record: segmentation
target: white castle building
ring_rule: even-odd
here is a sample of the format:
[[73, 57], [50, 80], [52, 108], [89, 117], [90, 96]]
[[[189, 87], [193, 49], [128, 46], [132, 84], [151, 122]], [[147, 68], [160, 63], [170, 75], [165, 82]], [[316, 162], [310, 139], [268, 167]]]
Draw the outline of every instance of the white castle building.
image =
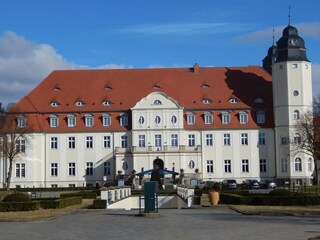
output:
[[[275, 45], [270, 48], [267, 56], [263, 61], [263, 67], [256, 66], [242, 67], [201, 67], [197, 64], [190, 68], [132, 69], [110, 70], [68, 70], [54, 71], [15, 105], [9, 113], [17, 115], [17, 126], [21, 128], [28, 127], [33, 131], [16, 144], [21, 148], [21, 154], [15, 159], [11, 187], [65, 187], [93, 185], [99, 182], [115, 180], [119, 170], [128, 176], [133, 171], [139, 172], [157, 167], [161, 169], [177, 170], [183, 169], [186, 176], [194, 174], [197, 168], [201, 179], [205, 181], [212, 180], [221, 181], [227, 178], [236, 179], [239, 183], [248, 178], [273, 180], [280, 184], [289, 181], [299, 184], [311, 182], [314, 169], [313, 160], [307, 155], [292, 152], [293, 144], [298, 144], [299, 136], [294, 130], [294, 125], [303, 113], [312, 108], [311, 62], [307, 59], [304, 41], [298, 34], [297, 29], [289, 24], [283, 31], [283, 35]], [[4, 185], [7, 169], [5, 161], [1, 161], [1, 180]]]

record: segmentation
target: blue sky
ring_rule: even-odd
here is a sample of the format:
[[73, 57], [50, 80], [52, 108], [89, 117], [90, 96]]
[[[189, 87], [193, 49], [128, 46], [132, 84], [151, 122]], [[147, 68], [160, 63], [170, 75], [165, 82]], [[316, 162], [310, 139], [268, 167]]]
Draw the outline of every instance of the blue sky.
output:
[[313, 81], [315, 94], [320, 93], [320, 0], [271, 0], [267, 1], [251, 0], [164, 0], [160, 1], [150, 0], [0, 0], [0, 102], [6, 103], [17, 101], [31, 90], [54, 69], [111, 68], [188, 67], [198, 62], [200, 66], [237, 66], [260, 65], [272, 43], [273, 27], [275, 31], [275, 40], [280, 39], [283, 28], [288, 25], [289, 6], [291, 6], [291, 24], [296, 27], [306, 43], [308, 57], [313, 64]]

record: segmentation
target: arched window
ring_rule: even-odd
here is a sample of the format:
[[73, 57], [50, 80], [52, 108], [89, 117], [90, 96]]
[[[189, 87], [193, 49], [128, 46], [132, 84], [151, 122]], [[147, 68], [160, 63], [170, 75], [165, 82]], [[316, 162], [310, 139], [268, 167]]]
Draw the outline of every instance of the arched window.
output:
[[244, 111], [240, 111], [239, 116], [239, 120], [240, 124], [247, 124], [248, 122], [248, 113]]
[[221, 115], [222, 117], [222, 124], [230, 124], [231, 121], [230, 114], [228, 111], [223, 111]]
[[190, 160], [189, 164], [188, 164], [190, 169], [194, 169], [195, 165], [195, 162], [192, 160]]
[[68, 127], [76, 127], [76, 115], [72, 114], [68, 114], [67, 117]]
[[171, 119], [171, 123], [175, 124], [177, 121], [177, 117], [176, 116], [172, 116]]
[[207, 124], [212, 124], [213, 122], [213, 116], [212, 112], [205, 112], [204, 115], [204, 123]]
[[302, 162], [301, 158], [297, 157], [294, 162], [295, 167], [295, 171], [297, 171], [301, 172], [302, 170]]
[[187, 112], [187, 124], [190, 125], [194, 125], [195, 123], [195, 113], [191, 112]]
[[298, 110], [294, 110], [293, 115], [293, 119], [295, 120], [299, 120], [300, 118], [300, 112]]
[[111, 115], [109, 114], [103, 114], [102, 117], [102, 122], [103, 126], [111, 126]]
[[156, 124], [160, 124], [161, 123], [161, 119], [160, 116], [156, 116], [155, 118], [155, 122]]
[[85, 117], [85, 126], [88, 127], [92, 127], [94, 124], [94, 116], [91, 114], [86, 114]]
[[140, 116], [138, 120], [138, 121], [140, 125], [144, 124], [145, 121], [143, 116]]
[[162, 105], [162, 102], [159, 100], [155, 100], [153, 103], [153, 105]]

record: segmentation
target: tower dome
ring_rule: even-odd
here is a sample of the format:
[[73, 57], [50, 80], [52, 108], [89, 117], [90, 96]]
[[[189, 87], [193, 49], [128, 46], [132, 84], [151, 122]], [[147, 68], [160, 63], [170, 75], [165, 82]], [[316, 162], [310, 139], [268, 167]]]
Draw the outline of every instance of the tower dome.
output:
[[283, 31], [282, 36], [277, 42], [277, 50], [278, 54], [276, 62], [291, 61], [310, 61], [307, 59], [306, 52], [305, 43], [303, 39], [298, 34], [298, 30], [294, 26], [288, 25]]

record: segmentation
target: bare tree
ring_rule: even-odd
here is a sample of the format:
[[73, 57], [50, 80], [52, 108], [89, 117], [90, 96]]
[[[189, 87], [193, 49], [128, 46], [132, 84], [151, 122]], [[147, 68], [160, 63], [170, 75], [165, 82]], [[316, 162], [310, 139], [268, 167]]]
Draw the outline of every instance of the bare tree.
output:
[[[15, 114], [2, 113], [0, 117], [0, 154], [4, 162], [4, 165], [7, 169], [7, 174], [5, 184], [8, 191], [10, 187], [13, 166], [14, 162], [18, 155], [25, 153], [25, 148], [27, 140], [27, 134], [30, 130], [26, 126], [20, 127], [17, 124], [17, 115]], [[9, 164], [9, 166], [6, 165]]]
[[295, 151], [304, 153], [308, 155], [313, 158], [314, 168], [314, 182], [319, 183], [319, 174], [320, 168], [319, 170], [320, 150], [320, 96], [318, 99], [314, 99], [314, 107], [313, 112], [309, 111], [302, 115], [296, 124], [295, 131], [300, 135], [299, 144], [296, 145]]

